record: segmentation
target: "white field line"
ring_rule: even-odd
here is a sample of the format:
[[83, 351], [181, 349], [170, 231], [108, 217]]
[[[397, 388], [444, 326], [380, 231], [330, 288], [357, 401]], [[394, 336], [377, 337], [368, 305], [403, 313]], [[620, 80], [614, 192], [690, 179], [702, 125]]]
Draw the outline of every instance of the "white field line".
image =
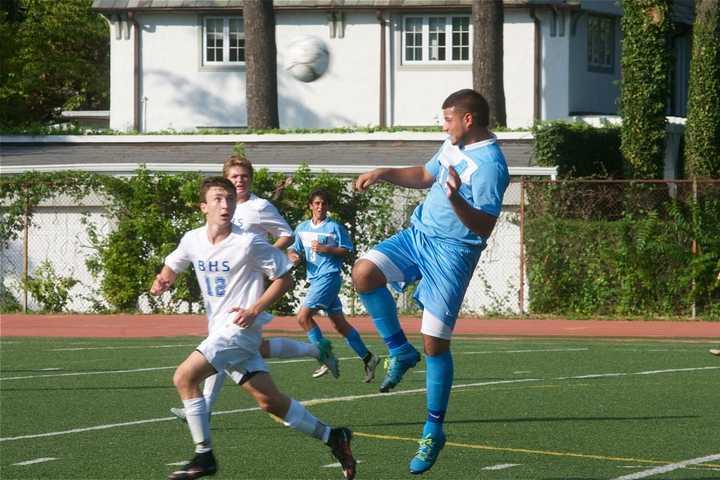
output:
[[[103, 430], [121, 427], [163, 422], [168, 421], [177, 421], [177, 417], [173, 416], [127, 422], [94, 426], [61, 431], [0, 438], [0, 442], [5, 442], [21, 440], [56, 436], [91, 431]], [[315, 405], [359, 400], [364, 399], [422, 393], [426, 392], [424, 387], [420, 389], [404, 390], [392, 392], [340, 397], [321, 398], [301, 401], [302, 405]], [[534, 382], [541, 381], [541, 379], [518, 379], [514, 380], [508, 380], [456, 385], [452, 388], [463, 388], [494, 385], [511, 383]], [[251, 407], [241, 409], [213, 412], [213, 415], [221, 415], [259, 411], [260, 407]]]
[[92, 347], [75, 347], [57, 348], [46, 350], [55, 352], [68, 351], [77, 351], [100, 350], [117, 350], [140, 349], [161, 349], [165, 348], [188, 347], [195, 347], [199, 344], [174, 344], [160, 345], [138, 346], [114, 346]]
[[[107, 374], [128, 373], [137, 373], [150, 371], [167, 370], [173, 370], [177, 368], [177, 366], [165, 366], [163, 367], [152, 367], [136, 369], [99, 371], [89, 372], [77, 372], [53, 374], [35, 375], [0, 378], [0, 381], [17, 380], [21, 380], [41, 378], [72, 376], [99, 375]], [[267, 364], [279, 364], [305, 362], [315, 361], [315, 359], [293, 359], [289, 360], [268, 361]]]
[[[47, 437], [98, 430], [102, 430], [121, 427], [176, 420], [173, 416], [128, 422], [95, 426], [62, 431], [0, 438], [0, 442]], [[409, 390], [405, 390], [383, 393], [314, 399], [301, 402], [305, 405], [314, 405], [381, 397], [386, 397], [426, 392], [424, 388]], [[492, 385], [533, 382], [539, 382], [545, 380], [538, 378], [530, 378], [526, 379], [520, 379], [453, 385], [453, 389], [467, 388]], [[689, 368], [665, 370], [660, 370], [630, 373], [630, 375], [637, 374], [647, 375], [683, 371], [691, 371], [715, 369], [720, 367], [699, 367], [695, 368]], [[213, 412], [214, 415], [259, 411], [259, 406], [250, 408]], [[588, 378], [587, 374], [573, 377], [559, 377], [554, 380], [567, 379]]]
[[485, 467], [483, 467], [482, 470], [486, 470], [493, 471], [506, 469], [511, 468], [515, 466], [519, 466], [522, 464], [500, 464], [491, 466]]
[[10, 377], [0, 378], [0, 381], [17, 380], [44, 378], [64, 377], [71, 376], [99, 375], [123, 373], [133, 373], [164, 370], [176, 369], [176, 366], [171, 366], [167, 367], [151, 367], [138, 369], [118, 370], [83, 372], [61, 373], [54, 374], [32, 375], [28, 376]]
[[[114, 371], [79, 372], [39, 375], [31, 375], [25, 376], [0, 378], [0, 381], [17, 380], [71, 376], [98, 375], [124, 373], [137, 373], [151, 371], [175, 369], [176, 365], [169, 367], [151, 367], [139, 369], [118, 370]], [[478, 354], [507, 353], [555, 352], [562, 351], [581, 351], [588, 350], [588, 348], [580, 348], [578, 349], [547, 349], [525, 350], [505, 350], [491, 351], [469, 352], [458, 352], [457, 355]], [[267, 361], [266, 364], [287, 364], [307, 362], [312, 362], [317, 361], [313, 358], [298, 358], [296, 359], [290, 359]], [[113, 349], [117, 347], [92, 347], [88, 348], [78, 348], [58, 349], [55, 351], [67, 351], [97, 349]], [[170, 348], [174, 346], [188, 346], [186, 345], [157, 345], [159, 346], [141, 347], [122, 347], [125, 348]], [[339, 360], [352, 360], [357, 357], [339, 357]]]
[[57, 460], [57, 458], [50, 457], [47, 457], [43, 458], [39, 458], [22, 462], [20, 462], [12, 464], [14, 466], [23, 466], [47, 462], [55, 460]]
[[708, 455], [710, 456], [701, 457], [667, 465], [645, 470], [615, 478], [614, 480], [636, 480], [653, 476], [658, 474], [665, 473], [690, 466], [706, 463], [717, 460], [720, 460], [720, 454]]
[[530, 349], [508, 350], [485, 351], [465, 352], [459, 352], [456, 354], [467, 355], [485, 354], [506, 353], [527, 353], [550, 352], [567, 352], [588, 351], [590, 348], [553, 348], [551, 349]]
[[704, 367], [697, 367], [674, 369], [654, 370], [637, 372], [623, 373], [615, 373], [595, 374], [561, 377], [555, 377], [554, 380], [579, 379], [611, 377], [634, 375], [650, 375], [667, 373], [688, 372], [696, 371], [720, 369], [720, 366], [708, 366]]

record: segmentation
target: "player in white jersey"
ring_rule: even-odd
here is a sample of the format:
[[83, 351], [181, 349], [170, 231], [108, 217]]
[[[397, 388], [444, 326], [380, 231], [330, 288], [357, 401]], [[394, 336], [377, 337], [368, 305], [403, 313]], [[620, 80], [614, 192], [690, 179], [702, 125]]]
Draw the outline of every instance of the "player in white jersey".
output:
[[[200, 193], [200, 207], [207, 220], [206, 225], [185, 234], [176, 250], [167, 257], [162, 271], [155, 277], [150, 293], [160, 295], [171, 287], [178, 274], [193, 265], [202, 293], [208, 317], [214, 325], [208, 335], [175, 371], [173, 382], [184, 405], [188, 425], [195, 447], [193, 459], [169, 476], [169, 480], [187, 480], [217, 473], [217, 465], [212, 449], [206, 402], [200, 391], [199, 384], [208, 377], [222, 370], [255, 399], [261, 409], [283, 420], [284, 425], [325, 442], [340, 462], [345, 478], [352, 479], [355, 475], [356, 463], [350, 448], [352, 434], [348, 428], [330, 428], [312, 415], [299, 403], [280, 392], [274, 384], [259, 351], [263, 327], [272, 317], [265, 311], [292, 286], [290, 271], [292, 266], [286, 256], [260, 236], [244, 231], [231, 221], [236, 206], [234, 186], [224, 177], [211, 177], [204, 180]], [[265, 289], [265, 277], [271, 281]]]
[[452, 333], [468, 285], [481, 254], [500, 214], [503, 196], [509, 182], [507, 165], [495, 137], [488, 129], [489, 110], [486, 100], [474, 90], [464, 89], [451, 94], [443, 103], [443, 129], [449, 136], [435, 155], [423, 166], [400, 168], [379, 168], [359, 176], [354, 186], [362, 192], [378, 181], [385, 181], [405, 187], [430, 189], [425, 199], [414, 211], [410, 226], [377, 245], [358, 260], [353, 269], [354, 285], [389, 351], [389, 368], [379, 390], [386, 392], [398, 384], [407, 370], [415, 366], [420, 359], [420, 354], [407, 339], [398, 320], [395, 301], [386, 287], [388, 283], [397, 286], [418, 282], [414, 297], [423, 309], [421, 330], [426, 358], [426, 395], [427, 415], [417, 453], [410, 462], [409, 469], [412, 474], [421, 474], [432, 467], [446, 442], [443, 427], [453, 380], [453, 361], [450, 349]]
[[[223, 176], [231, 181], [235, 188], [237, 205], [232, 221], [246, 231], [257, 234], [267, 239], [270, 235], [275, 238], [274, 246], [279, 249], [284, 249], [292, 243], [293, 231], [272, 203], [252, 194], [253, 166], [244, 156], [233, 155], [223, 163]], [[286, 358], [309, 357], [317, 359], [324, 366], [327, 362], [334, 366], [336, 362], [332, 352], [320, 351], [314, 344], [285, 338], [272, 338], [263, 340], [260, 351], [263, 358]], [[205, 379], [203, 391], [208, 411], [211, 412], [224, 383], [225, 377], [223, 371]], [[185, 420], [184, 408], [170, 408], [171, 413], [181, 420]], [[214, 327], [209, 319], [208, 332]]]

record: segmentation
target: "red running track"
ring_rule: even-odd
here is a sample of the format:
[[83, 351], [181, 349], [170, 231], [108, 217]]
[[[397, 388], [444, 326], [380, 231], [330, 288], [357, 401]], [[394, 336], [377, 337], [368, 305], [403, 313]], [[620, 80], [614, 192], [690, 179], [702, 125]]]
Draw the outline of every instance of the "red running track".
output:
[[[205, 336], [207, 329], [206, 317], [201, 315], [44, 315], [2, 314], [0, 318], [0, 337], [104, 337], [127, 338], [184, 336]], [[713, 339], [720, 338], [720, 322], [672, 321], [652, 321], [529, 319], [500, 319], [460, 318], [456, 326], [454, 334], [499, 336], [584, 337], [681, 338]], [[277, 317], [265, 327], [265, 332], [287, 332], [300, 334], [301, 330], [293, 317]], [[369, 317], [349, 317], [350, 322], [361, 332], [375, 332]], [[408, 334], [419, 333], [420, 320], [413, 317], [402, 317], [401, 323]], [[331, 332], [332, 328], [327, 318], [320, 317], [318, 322], [324, 331]]]

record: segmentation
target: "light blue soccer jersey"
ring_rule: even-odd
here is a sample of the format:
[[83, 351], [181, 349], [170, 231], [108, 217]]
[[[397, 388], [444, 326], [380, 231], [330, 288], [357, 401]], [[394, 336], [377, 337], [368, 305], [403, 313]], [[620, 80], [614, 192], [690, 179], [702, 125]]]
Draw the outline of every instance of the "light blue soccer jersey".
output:
[[325, 253], [314, 252], [311, 247], [313, 241], [317, 240], [320, 244], [342, 248], [352, 251], [353, 246], [347, 231], [344, 225], [327, 218], [318, 225], [313, 225], [312, 220], [303, 221], [295, 230], [295, 241], [289, 248], [299, 253], [304, 251], [307, 267], [307, 278], [311, 281], [315, 278], [331, 273], [340, 273], [343, 261], [342, 257]]
[[432, 159], [425, 164], [425, 169], [436, 179], [423, 203], [416, 208], [411, 220], [415, 228], [432, 237], [439, 237], [455, 243], [484, 246], [487, 239], [472, 232], [459, 220], [447, 196], [448, 167], [453, 166], [462, 181], [459, 193], [470, 206], [494, 217], [500, 216], [503, 195], [509, 183], [509, 174], [506, 162], [503, 154], [494, 138], [474, 143], [462, 149], [446, 140]]

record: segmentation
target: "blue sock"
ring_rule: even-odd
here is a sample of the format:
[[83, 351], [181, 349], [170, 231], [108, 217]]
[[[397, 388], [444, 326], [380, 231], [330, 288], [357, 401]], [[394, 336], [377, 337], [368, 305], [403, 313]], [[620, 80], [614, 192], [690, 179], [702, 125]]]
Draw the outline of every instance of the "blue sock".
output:
[[316, 326], [307, 332], [307, 336], [310, 341], [314, 344], [318, 344], [323, 338], [322, 332], [318, 326]]
[[450, 393], [453, 382], [453, 359], [450, 351], [448, 351], [436, 356], [430, 356], [426, 355], [426, 379], [428, 416], [423, 431], [423, 436], [429, 433], [435, 436], [442, 434], [443, 430], [443, 423], [449, 400]]
[[359, 334], [355, 328], [352, 328], [346, 338], [346, 342], [357, 355], [362, 359], [366, 357], [369, 352], [367, 348]]
[[372, 318], [375, 328], [388, 348], [390, 354], [395, 355], [406, 352], [413, 348], [408, 342], [406, 337], [400, 326], [397, 311], [396, 303], [387, 287], [383, 286], [372, 291], [359, 294], [361, 301]]

